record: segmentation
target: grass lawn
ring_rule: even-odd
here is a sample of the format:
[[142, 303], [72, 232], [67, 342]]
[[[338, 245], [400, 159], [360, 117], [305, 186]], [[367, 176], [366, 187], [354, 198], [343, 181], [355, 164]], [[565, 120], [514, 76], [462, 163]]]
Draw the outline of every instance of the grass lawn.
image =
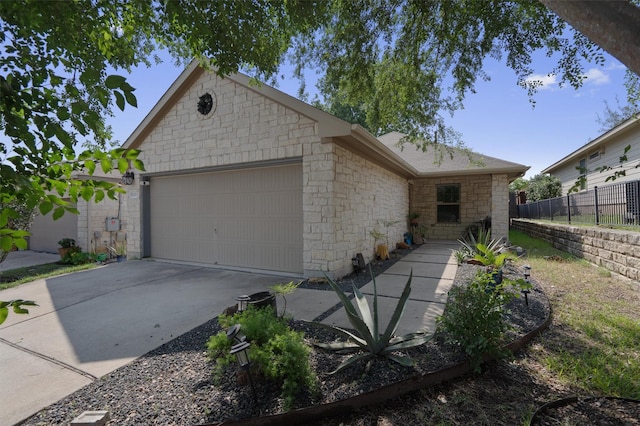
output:
[[98, 265], [94, 263], [74, 266], [72, 265], [61, 264], [57, 263], [51, 263], [14, 269], [0, 272], [0, 290], [11, 288], [39, 279], [49, 278], [49, 277], [85, 270], [94, 268]]
[[[527, 257], [516, 261], [517, 266], [531, 265], [531, 277], [541, 285], [549, 299], [553, 310], [551, 326], [526, 347], [512, 357], [488, 364], [481, 374], [473, 374], [420, 391], [338, 420], [323, 422], [322, 426], [351, 425], [355, 426], [415, 424], [434, 425], [529, 425], [534, 412], [545, 403], [570, 396], [608, 396], [640, 399], [640, 284], [614, 277], [610, 272], [554, 248], [544, 241], [533, 239], [519, 232], [510, 232], [510, 242], [527, 250]], [[575, 423], [560, 423], [567, 426]]]

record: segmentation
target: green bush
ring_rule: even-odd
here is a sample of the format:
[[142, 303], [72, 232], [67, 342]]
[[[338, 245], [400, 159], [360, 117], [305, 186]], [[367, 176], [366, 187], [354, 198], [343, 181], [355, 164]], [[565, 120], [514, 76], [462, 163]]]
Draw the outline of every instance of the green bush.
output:
[[72, 250], [70, 251], [61, 259], [61, 263], [69, 265], [79, 265], [96, 262], [96, 255], [92, 254], [93, 253], [82, 252], [79, 247], [72, 247]]
[[307, 388], [313, 391], [317, 388], [317, 380], [309, 362], [310, 349], [304, 341], [302, 333], [290, 329], [283, 318], [278, 318], [271, 307], [261, 309], [250, 306], [248, 310], [231, 316], [221, 315], [218, 319], [219, 323], [225, 330], [215, 335], [211, 336], [207, 344], [208, 356], [215, 362], [214, 376], [219, 377], [224, 373], [226, 367], [236, 363], [236, 356], [229, 354], [232, 344], [226, 336], [226, 328], [230, 327], [235, 324], [240, 324], [240, 330], [251, 344], [250, 357], [253, 366], [258, 373], [269, 379], [274, 380], [282, 384], [282, 396], [286, 409], [293, 408], [297, 394]]
[[445, 332], [446, 340], [450, 343], [460, 345], [466, 353], [475, 372], [479, 372], [484, 356], [501, 357], [507, 355], [508, 351], [504, 347], [504, 336], [509, 327], [504, 318], [506, 304], [514, 298], [519, 297], [519, 291], [530, 285], [523, 280], [514, 281], [506, 280], [496, 286], [491, 275], [484, 272], [479, 272], [467, 286], [454, 286], [449, 293], [449, 297], [444, 314], [438, 318], [438, 323]]

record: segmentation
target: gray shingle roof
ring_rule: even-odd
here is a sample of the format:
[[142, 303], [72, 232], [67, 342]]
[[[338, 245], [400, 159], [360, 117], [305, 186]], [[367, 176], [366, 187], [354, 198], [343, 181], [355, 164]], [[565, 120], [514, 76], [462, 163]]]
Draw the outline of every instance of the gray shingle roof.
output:
[[397, 145], [405, 135], [398, 132], [392, 132], [378, 137], [378, 140], [390, 149], [399, 157], [418, 171], [421, 175], [428, 176], [460, 174], [472, 174], [505, 173], [515, 177], [525, 173], [530, 167], [520, 164], [503, 160], [477, 153], [467, 153], [456, 147], [442, 147], [441, 152], [430, 146], [425, 153], [417, 146], [409, 142], [404, 142], [401, 146]]

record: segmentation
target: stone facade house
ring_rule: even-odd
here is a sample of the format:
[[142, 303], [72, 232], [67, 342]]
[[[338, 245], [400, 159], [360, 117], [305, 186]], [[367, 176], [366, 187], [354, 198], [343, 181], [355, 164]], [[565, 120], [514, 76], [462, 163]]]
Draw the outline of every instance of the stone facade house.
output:
[[[640, 179], [640, 168], [637, 167], [640, 162], [640, 118], [634, 116], [618, 125], [541, 171], [559, 178], [562, 183], [562, 191], [565, 195], [577, 182], [581, 175], [585, 177], [578, 189], [582, 191], [607, 184], [634, 181]], [[605, 181], [608, 177], [624, 170], [626, 176], [618, 176], [613, 183]], [[620, 164], [620, 157], [624, 155], [626, 146], [631, 147], [626, 154], [627, 161]], [[604, 167], [611, 167], [611, 170], [600, 171]]]
[[[129, 256], [250, 270], [271, 271], [299, 276], [342, 276], [352, 271], [352, 257], [361, 252], [367, 262], [374, 256], [373, 228], [386, 232], [392, 246], [402, 239], [408, 228], [407, 213], [415, 211], [421, 213], [420, 222], [425, 227], [427, 239], [457, 239], [468, 225], [490, 215], [495, 237], [505, 237], [508, 230], [508, 183], [528, 170], [526, 166], [474, 154], [485, 166], [474, 165], [460, 152], [434, 166], [432, 153], [397, 147], [401, 134], [391, 133], [378, 139], [359, 126], [348, 123], [268, 86], [253, 84], [248, 77], [238, 74], [221, 78], [193, 63], [182, 73], [124, 144], [126, 148], [140, 149], [146, 171], [134, 171], [136, 178], [119, 205], [122, 230], [126, 231]], [[394, 222], [385, 229], [379, 221]]]

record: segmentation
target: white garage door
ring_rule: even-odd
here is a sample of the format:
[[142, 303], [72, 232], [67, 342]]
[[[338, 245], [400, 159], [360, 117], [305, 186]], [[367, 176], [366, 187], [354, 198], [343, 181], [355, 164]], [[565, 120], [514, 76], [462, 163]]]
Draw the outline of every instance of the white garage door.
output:
[[278, 271], [301, 273], [303, 269], [302, 178], [302, 168], [301, 164], [152, 178], [150, 184], [150, 255], [155, 258]]

